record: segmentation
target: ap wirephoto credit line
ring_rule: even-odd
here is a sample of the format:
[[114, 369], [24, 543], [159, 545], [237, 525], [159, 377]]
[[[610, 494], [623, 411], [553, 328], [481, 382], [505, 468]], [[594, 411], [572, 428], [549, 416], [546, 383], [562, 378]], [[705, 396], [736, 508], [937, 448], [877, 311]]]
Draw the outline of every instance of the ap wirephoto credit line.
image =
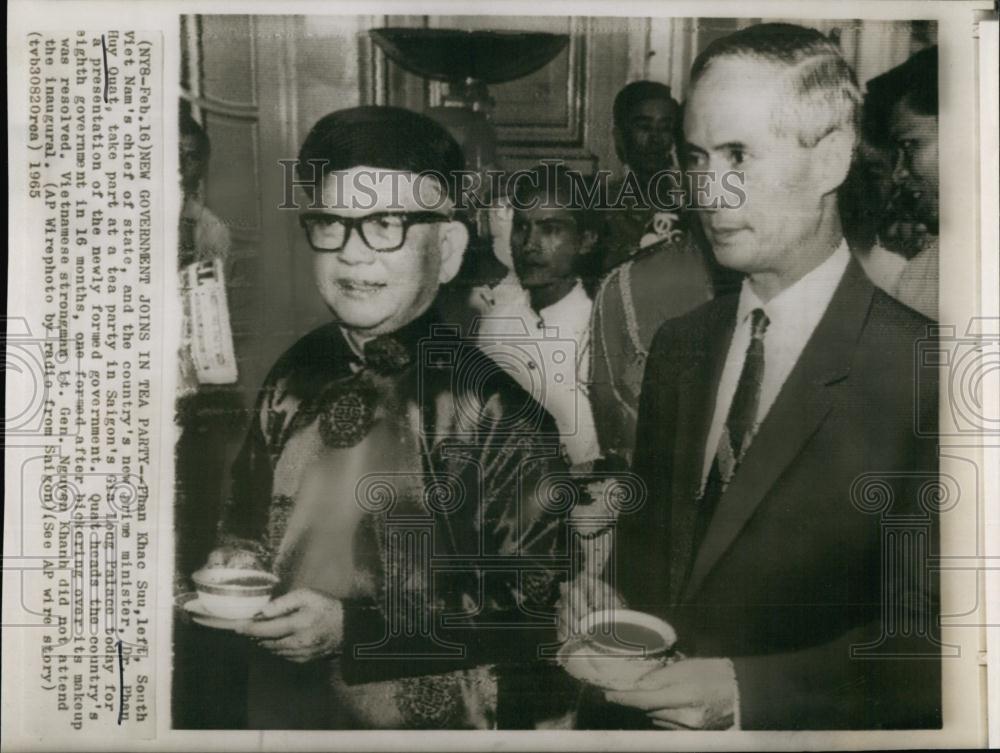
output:
[[996, 59], [995, 11], [989, 2], [628, 4], [612, 10], [587, 1], [476, 10], [448, 1], [420, 8], [374, 5], [69, 2], [15, 3], [8, 33], [9, 209], [2, 684], [4, 750], [371, 749], [857, 749], [985, 746], [997, 711], [992, 666], [996, 585], [994, 484], [1000, 337], [994, 235], [977, 230], [996, 202], [979, 159], [998, 143], [982, 59]]

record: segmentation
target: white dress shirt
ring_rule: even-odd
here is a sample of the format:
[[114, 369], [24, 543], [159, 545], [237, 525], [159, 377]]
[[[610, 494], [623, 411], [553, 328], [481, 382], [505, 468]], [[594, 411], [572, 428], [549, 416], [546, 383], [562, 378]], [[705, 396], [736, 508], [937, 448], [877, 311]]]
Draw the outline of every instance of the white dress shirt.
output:
[[593, 303], [584, 288], [582, 282], [578, 280], [571, 292], [555, 303], [541, 310], [539, 315], [544, 326], [555, 330], [559, 338], [571, 340], [577, 344], [576, 365], [577, 382], [584, 390], [589, 376], [590, 330], [590, 321]]
[[869, 278], [874, 284], [905, 305], [936, 321], [938, 317], [938, 294], [939, 236], [928, 236], [921, 251], [908, 260], [901, 255], [888, 250], [877, 244], [867, 251], [855, 255]]
[[762, 303], [746, 279], [743, 283], [738, 304], [736, 327], [727, 355], [719, 386], [715, 408], [706, 446], [702, 477], [703, 487], [715, 457], [728, 413], [740, 378], [751, 337], [751, 312], [757, 308], [762, 308], [770, 321], [764, 336], [764, 370], [755, 427], [763, 421], [827, 308], [851, 258], [846, 241], [842, 241], [836, 251], [818, 266], [766, 303]]
[[[477, 307], [482, 315], [476, 330], [481, 349], [502, 367], [552, 415], [556, 422], [565, 451], [572, 465], [582, 464], [600, 457], [600, 452], [588, 391], [590, 348], [590, 320], [593, 303], [578, 279], [571, 291], [560, 300], [536, 313], [530, 306], [527, 293], [517, 284], [502, 284], [492, 289]], [[528, 349], [525, 341], [535, 346]]]

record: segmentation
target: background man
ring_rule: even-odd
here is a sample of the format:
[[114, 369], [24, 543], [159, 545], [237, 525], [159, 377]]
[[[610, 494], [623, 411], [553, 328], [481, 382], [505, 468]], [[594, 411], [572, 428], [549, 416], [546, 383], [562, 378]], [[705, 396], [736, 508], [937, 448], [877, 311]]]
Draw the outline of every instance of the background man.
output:
[[[712, 282], [704, 253], [682, 225], [682, 213], [639, 207], [608, 211], [601, 245], [606, 249], [605, 269], [611, 269], [594, 298], [593, 335], [591, 380], [595, 422], [602, 452], [630, 464], [632, 458], [640, 387], [648, 349], [655, 333], [665, 320], [682, 314], [712, 298]], [[635, 81], [618, 93], [614, 105], [614, 132], [616, 148], [628, 171], [633, 171], [643, 192], [657, 171], [678, 168], [674, 153], [681, 109], [666, 86], [652, 81]], [[672, 184], [665, 180], [659, 184], [666, 189]]]
[[[628, 192], [634, 196], [634, 187], [639, 194], [635, 201], [628, 200], [624, 208], [608, 212], [607, 217], [606, 237], [602, 239], [604, 270], [610, 270], [628, 259], [644, 247], [664, 239], [675, 241], [681, 237], [680, 211], [664, 211], [654, 206], [653, 198], [659, 199], [659, 206], [669, 206], [671, 201], [668, 191], [677, 186], [666, 179], [657, 183], [651, 180], [661, 171], [677, 168], [675, 140], [679, 122], [680, 106], [672, 96], [669, 87], [656, 82], [643, 80], [629, 83], [617, 94], [613, 106], [613, 136], [617, 154], [624, 167], [623, 182], [611, 184], [609, 194], [612, 203], [628, 182]], [[655, 198], [648, 193], [651, 182], [660, 190]]]
[[[235, 465], [232, 498], [222, 522], [222, 546], [208, 562], [260, 562], [281, 578], [280, 593], [243, 632], [260, 647], [250, 658], [249, 723], [252, 728], [369, 728], [522, 726], [528, 721], [511, 710], [504, 680], [518, 661], [535, 659], [535, 649], [551, 632], [535, 618], [526, 625], [523, 610], [544, 610], [557, 596], [559, 575], [537, 561], [519, 573], [520, 558], [551, 556], [562, 544], [563, 519], [546, 511], [542, 478], [563, 470], [554, 424], [529, 396], [474, 348], [435, 327], [438, 287], [456, 275], [469, 237], [465, 226], [452, 218], [453, 201], [436, 179], [420, 179], [425, 170], [448, 175], [464, 166], [461, 151], [445, 130], [426, 117], [397, 108], [361, 107], [335, 112], [314, 124], [299, 154], [300, 178], [310, 181], [313, 159], [323, 162], [319, 209], [305, 208], [300, 220], [310, 245], [316, 286], [334, 320], [305, 336], [278, 360], [262, 388], [246, 443]], [[425, 526], [424, 549], [401, 551], [391, 525], [416, 520]], [[430, 557], [440, 555], [467, 561], [467, 569], [431, 576]], [[509, 558], [510, 571], [485, 573], [476, 564], [480, 557]]]
[[[588, 391], [591, 339], [589, 330], [592, 304], [588, 288], [594, 284], [596, 231], [592, 214], [581, 207], [582, 196], [574, 190], [573, 179], [563, 165], [540, 165], [518, 180], [512, 202], [514, 208], [510, 241], [513, 265], [518, 285], [502, 285], [483, 292], [486, 299], [478, 332], [487, 353], [505, 367], [514, 378], [535, 395], [556, 420], [570, 465], [582, 465], [600, 456]], [[539, 363], [524, 363], [523, 340], [533, 340]]]
[[888, 153], [888, 188], [891, 194], [883, 209], [879, 239], [881, 244], [859, 258], [874, 282], [903, 303], [933, 319], [938, 319], [939, 200], [937, 46], [920, 51], [902, 64], [870, 81], [866, 101], [866, 120], [874, 138]]
[[189, 112], [183, 111], [180, 117], [180, 166], [183, 201], [180, 224], [179, 266], [183, 267], [195, 261], [205, 261], [217, 258], [227, 260], [231, 245], [230, 233], [225, 223], [207, 208], [201, 198], [202, 182], [206, 174], [211, 153], [211, 143], [205, 131]]
[[[739, 209], [704, 213], [705, 230], [720, 263], [748, 275], [738, 295], [724, 296], [664, 325], [651, 347], [642, 394], [634, 470], [646, 480], [650, 500], [640, 513], [622, 518], [616, 543], [618, 588], [630, 607], [654, 613], [674, 623], [687, 658], [645, 676], [633, 690], [606, 694], [609, 699], [664, 727], [776, 729], [932, 727], [940, 724], [940, 654], [932, 633], [937, 624], [936, 578], [927, 569], [926, 555], [936, 549], [934, 505], [921, 506], [919, 488], [936, 484], [936, 444], [914, 432], [914, 410], [936, 417], [936, 375], [914, 373], [914, 345], [925, 336], [928, 320], [877, 290], [851, 258], [842, 236], [836, 195], [852, 161], [860, 94], [852, 72], [831, 42], [816, 31], [781, 23], [751, 27], [713, 43], [695, 61], [683, 128], [694, 165], [710, 170], [743, 170], [748, 201]], [[887, 496], [885, 515], [913, 516], [928, 536], [904, 565], [912, 579], [893, 579], [884, 565], [883, 521], [869, 506], [872, 486]], [[884, 607], [908, 622], [905, 634], [880, 618]]]

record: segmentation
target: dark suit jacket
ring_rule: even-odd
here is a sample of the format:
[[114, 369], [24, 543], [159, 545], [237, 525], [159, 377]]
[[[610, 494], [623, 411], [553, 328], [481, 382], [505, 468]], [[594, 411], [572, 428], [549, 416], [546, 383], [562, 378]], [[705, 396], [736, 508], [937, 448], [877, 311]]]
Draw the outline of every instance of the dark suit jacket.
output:
[[642, 391], [635, 470], [648, 485], [649, 498], [640, 512], [620, 518], [613, 578], [630, 607], [657, 614], [674, 624], [687, 655], [732, 658], [736, 670], [744, 729], [808, 729], [940, 726], [940, 658], [936, 575], [928, 569], [928, 557], [937, 554], [937, 513], [929, 499], [937, 478], [937, 378], [934, 369], [917, 368], [916, 343], [928, 339], [927, 320], [875, 288], [853, 260], [825, 313], [757, 433], [713, 517], [685, 583], [671, 569], [671, 532], [694, 511], [718, 385], [735, 323], [737, 295], [722, 297], [662, 326], [652, 345]]

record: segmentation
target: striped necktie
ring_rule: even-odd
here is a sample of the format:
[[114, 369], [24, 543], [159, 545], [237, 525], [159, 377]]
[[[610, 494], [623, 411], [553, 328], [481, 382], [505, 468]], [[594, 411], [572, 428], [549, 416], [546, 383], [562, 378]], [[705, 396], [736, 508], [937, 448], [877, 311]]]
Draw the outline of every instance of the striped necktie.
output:
[[723, 490], [728, 486], [753, 437], [759, 406], [764, 369], [764, 337], [769, 321], [763, 309], [757, 308], [751, 312], [752, 334], [739, 380], [727, 417], [715, 458]]
[[[671, 577], [671, 590], [675, 600], [689, 575], [691, 566], [722, 496], [733, 477], [753, 438], [756, 427], [764, 369], [764, 335], [770, 321], [762, 309], [758, 308], [751, 311], [751, 337], [740, 376], [714, 458], [695, 515], [693, 535], [690, 539], [682, 533], [671, 542], [675, 552], [672, 558], [675, 568]], [[684, 575], [675, 579], [674, 574]]]

